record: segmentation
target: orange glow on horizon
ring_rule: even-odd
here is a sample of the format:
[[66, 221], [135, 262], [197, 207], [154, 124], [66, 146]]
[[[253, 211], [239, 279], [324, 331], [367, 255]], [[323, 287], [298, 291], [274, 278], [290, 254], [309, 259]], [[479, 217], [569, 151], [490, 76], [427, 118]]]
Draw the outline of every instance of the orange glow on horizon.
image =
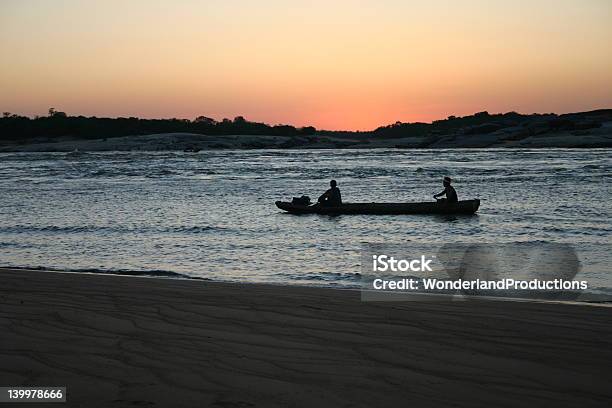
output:
[[82, 2], [74, 0], [43, 2], [8, 0], [0, 4], [0, 44], [3, 48], [0, 102], [0, 110], [32, 116], [45, 114], [50, 106], [74, 115], [99, 116], [177, 117], [192, 119], [201, 115], [218, 119], [242, 116], [253, 121], [337, 130], [368, 130], [395, 122], [429, 121], [486, 110], [490, 112], [570, 112], [612, 107], [612, 24], [612, 3], [604, 0], [518, 1], [513, 2], [474, 0], [458, 3], [439, 0], [428, 2], [386, 0], [355, 2], [341, 0], [334, 2], [296, 0], [289, 4], [280, 0], [209, 2], [131, 1]]

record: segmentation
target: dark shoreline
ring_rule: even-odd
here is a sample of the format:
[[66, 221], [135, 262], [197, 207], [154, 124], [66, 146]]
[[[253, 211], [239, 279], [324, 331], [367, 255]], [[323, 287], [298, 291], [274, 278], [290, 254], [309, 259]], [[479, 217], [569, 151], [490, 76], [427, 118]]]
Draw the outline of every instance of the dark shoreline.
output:
[[[21, 271], [25, 273], [34, 272], [100, 276], [105, 277], [160, 279], [166, 281], [182, 280], [186, 281], [203, 282], [218, 284], [241, 285], [261, 285], [282, 288], [328, 289], [358, 292], [362, 291], [361, 286], [317, 285], [294, 284], [282, 282], [242, 282], [226, 280], [219, 280], [203, 277], [199, 277], [171, 271], [141, 271], [119, 270], [71, 269], [60, 269], [41, 267], [34, 268], [26, 267], [0, 266], [0, 275], [4, 272]], [[495, 301], [508, 302], [525, 302], [559, 304], [603, 306], [612, 306], [612, 300], [608, 300], [610, 296], [595, 294], [589, 294], [583, 299], [548, 299], [483, 296], [465, 296], [467, 300]], [[407, 296], [421, 296], [437, 298], [442, 301], [454, 301], [453, 296], [441, 293], [424, 292]], [[399, 292], [398, 296], [406, 296]], [[392, 297], [396, 295], [391, 293]]]
[[491, 114], [484, 112], [462, 117], [453, 116], [428, 123], [406, 123], [398, 122], [369, 131], [333, 131], [317, 130], [313, 127], [298, 128], [288, 125], [271, 126], [263, 123], [251, 122], [241, 117], [218, 122], [211, 118], [199, 117], [194, 120], [178, 119], [103, 118], [76, 116], [68, 116], [62, 112], [50, 111], [50, 116], [33, 118], [9, 114], [0, 118], [0, 151], [114, 151], [127, 151], [132, 150], [197, 152], [201, 150], [230, 149], [289, 149], [402, 148], [479, 148], [502, 147], [547, 148], [599, 148], [612, 147], [612, 109], [601, 109], [592, 111], [563, 114], [521, 114], [514, 112]]

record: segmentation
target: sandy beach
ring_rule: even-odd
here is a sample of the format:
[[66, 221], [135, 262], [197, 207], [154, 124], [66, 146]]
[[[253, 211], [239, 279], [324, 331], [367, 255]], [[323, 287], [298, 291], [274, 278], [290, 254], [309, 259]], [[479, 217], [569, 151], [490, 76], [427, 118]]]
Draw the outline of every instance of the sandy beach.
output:
[[362, 303], [358, 291], [168, 279], [143, 278], [3, 269], [0, 293], [0, 384], [7, 386], [29, 385], [67, 386], [67, 406], [78, 407], [126, 406], [301, 407], [482, 406], [577, 407], [607, 406], [612, 399], [610, 363], [612, 359], [612, 308], [602, 306], [498, 301]]

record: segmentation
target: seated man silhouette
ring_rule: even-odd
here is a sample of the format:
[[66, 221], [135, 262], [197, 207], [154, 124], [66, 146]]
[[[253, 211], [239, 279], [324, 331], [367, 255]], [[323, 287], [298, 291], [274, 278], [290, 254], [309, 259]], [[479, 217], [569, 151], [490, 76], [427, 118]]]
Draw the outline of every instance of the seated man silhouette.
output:
[[443, 182], [444, 190], [441, 192], [432, 196], [436, 199], [441, 196], [446, 195], [446, 198], [438, 200], [439, 202], [450, 203], [457, 203], [458, 199], [457, 194], [455, 190], [451, 185], [451, 177], [445, 176]]
[[342, 205], [341, 193], [339, 189], [335, 180], [330, 180], [330, 188], [319, 197], [318, 201], [321, 206], [332, 207], [336, 207]]

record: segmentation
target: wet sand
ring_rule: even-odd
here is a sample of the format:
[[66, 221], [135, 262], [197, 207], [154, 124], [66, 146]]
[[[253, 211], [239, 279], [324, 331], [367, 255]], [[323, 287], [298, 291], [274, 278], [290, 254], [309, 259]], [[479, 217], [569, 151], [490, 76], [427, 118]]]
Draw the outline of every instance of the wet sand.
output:
[[67, 386], [67, 403], [48, 406], [95, 407], [376, 407], [447, 407], [451, 406], [490, 407], [577, 407], [609, 406], [612, 402], [612, 308], [586, 305], [499, 301], [361, 303], [358, 291], [263, 285], [29, 271], [0, 270], [0, 386], [41, 385]]

